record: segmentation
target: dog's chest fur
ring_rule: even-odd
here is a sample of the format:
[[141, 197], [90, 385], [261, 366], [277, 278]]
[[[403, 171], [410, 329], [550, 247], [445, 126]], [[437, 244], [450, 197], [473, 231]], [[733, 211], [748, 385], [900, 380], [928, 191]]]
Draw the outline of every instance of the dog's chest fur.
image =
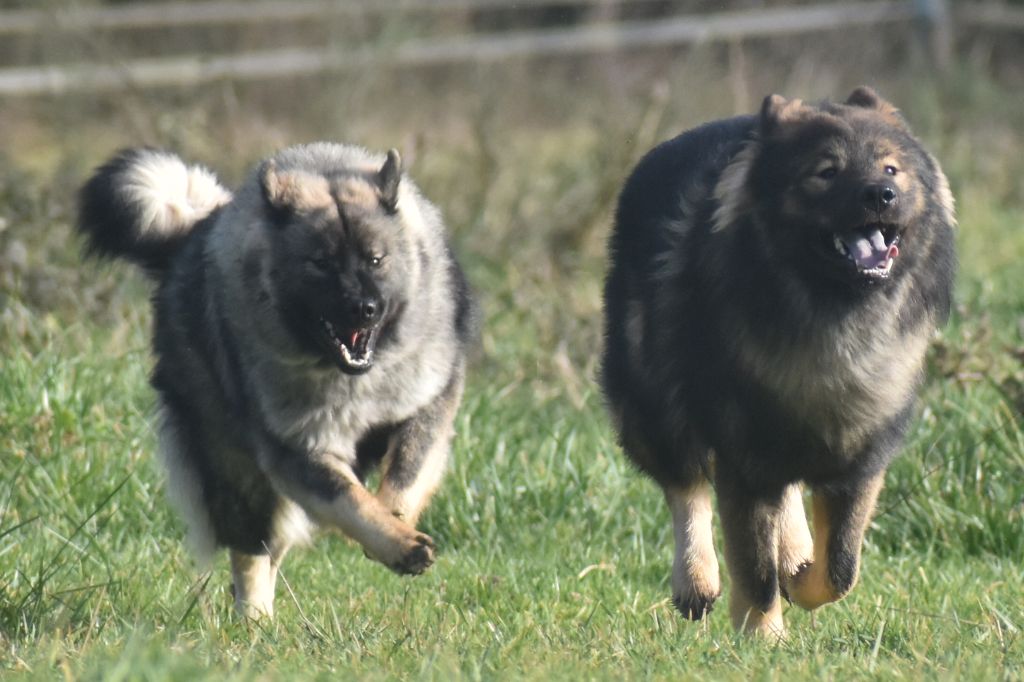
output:
[[303, 368], [267, 362], [256, 367], [253, 376], [261, 419], [274, 434], [288, 442], [311, 451], [326, 451], [343, 458], [354, 458], [356, 442], [372, 427], [401, 422], [426, 405], [442, 391], [451, 374], [454, 355], [444, 351], [443, 344], [428, 344], [418, 352], [389, 363], [385, 361], [366, 374], [354, 377], [346, 375], [333, 368]]
[[863, 447], [867, 438], [887, 424], [909, 404], [915, 393], [929, 336], [921, 330], [931, 322], [926, 319], [910, 329], [901, 329], [898, 315], [891, 313], [900, 309], [909, 293], [909, 283], [904, 282], [891, 293], [882, 314], [876, 314], [870, 306], [855, 310], [838, 321], [807, 326], [811, 331], [791, 344], [768, 343], [753, 330], [744, 329], [745, 342], [734, 344], [736, 357], [743, 367], [801, 423], [813, 426], [833, 454], [852, 455]]

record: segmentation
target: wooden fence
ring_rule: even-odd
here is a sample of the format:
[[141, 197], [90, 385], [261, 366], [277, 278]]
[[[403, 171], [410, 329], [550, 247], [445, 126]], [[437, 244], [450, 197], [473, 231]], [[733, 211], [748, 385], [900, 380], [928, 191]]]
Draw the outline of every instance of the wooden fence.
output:
[[[882, 24], [916, 27], [939, 66], [949, 59], [952, 27], [964, 24], [1004, 30], [1024, 30], [1024, 8], [991, 3], [958, 5], [953, 13], [945, 0], [880, 0], [692, 15], [667, 15], [635, 20], [621, 19], [623, 9], [654, 8], [653, 0], [515, 0], [515, 8], [535, 10], [553, 6], [575, 8], [591, 18], [566, 26], [482, 33], [471, 32], [442, 38], [419, 38], [354, 49], [292, 47], [225, 54], [182, 55], [68, 64], [36, 64], [0, 69], [0, 96], [21, 96], [168, 86], [186, 86], [227, 79], [257, 80], [336, 72], [370, 66], [418, 66], [599, 53], [822, 32]], [[176, 2], [87, 8], [75, 7], [0, 12], [0, 39], [25, 38], [50, 30], [86, 34], [99, 31], [165, 30], [254, 25], [275, 25], [303, 21], [332, 21], [353, 16], [510, 11], [507, 0], [302, 0], [282, 2], [220, 0], [212, 2]]]

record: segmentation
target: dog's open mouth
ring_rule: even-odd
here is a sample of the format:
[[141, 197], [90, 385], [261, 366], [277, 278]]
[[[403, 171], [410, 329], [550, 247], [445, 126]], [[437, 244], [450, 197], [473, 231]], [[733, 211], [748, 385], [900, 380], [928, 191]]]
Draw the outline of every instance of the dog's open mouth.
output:
[[353, 374], [360, 374], [369, 370], [373, 363], [379, 325], [371, 327], [340, 331], [329, 321], [321, 316], [320, 321], [323, 329], [335, 352], [335, 360], [343, 371]]
[[854, 265], [859, 274], [870, 279], [884, 279], [889, 277], [895, 261], [899, 254], [898, 246], [900, 238], [897, 225], [879, 224], [867, 224], [859, 229], [844, 233], [836, 233], [832, 235], [832, 245], [836, 252]]

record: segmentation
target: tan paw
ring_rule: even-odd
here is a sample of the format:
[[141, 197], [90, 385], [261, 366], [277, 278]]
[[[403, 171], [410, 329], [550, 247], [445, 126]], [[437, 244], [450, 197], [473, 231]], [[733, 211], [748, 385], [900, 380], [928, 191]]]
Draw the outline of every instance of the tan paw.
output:
[[823, 563], [807, 562], [797, 569], [795, 574], [787, 579], [783, 580], [780, 586], [783, 596], [788, 600], [807, 610], [812, 610], [824, 604], [837, 601], [844, 596], [832, 587]]
[[435, 543], [427, 534], [417, 533], [408, 541], [404, 542], [398, 560], [389, 564], [389, 568], [400, 574], [406, 574], [417, 575], [422, 573], [434, 563], [435, 557]]

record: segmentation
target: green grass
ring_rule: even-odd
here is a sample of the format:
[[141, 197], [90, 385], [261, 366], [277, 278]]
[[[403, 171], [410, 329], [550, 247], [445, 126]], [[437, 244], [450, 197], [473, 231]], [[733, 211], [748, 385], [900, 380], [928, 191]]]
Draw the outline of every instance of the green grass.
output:
[[[67, 679], [522, 678], [846, 679], [875, 678], [1011, 680], [1024, 678], [1024, 265], [1021, 112], [1010, 92], [955, 83], [907, 86], [905, 110], [945, 164], [959, 198], [961, 271], [956, 314], [931, 353], [922, 406], [901, 458], [892, 467], [865, 548], [861, 583], [845, 601], [810, 614], [788, 608], [789, 640], [775, 645], [737, 637], [722, 607], [703, 625], [682, 621], [670, 605], [671, 528], [656, 487], [632, 470], [616, 447], [594, 381], [605, 236], [616, 187], [639, 152], [685, 125], [726, 111], [699, 112], [684, 94], [625, 97], [597, 106], [601, 93], [578, 93], [565, 120], [545, 114], [518, 124], [499, 98], [493, 112], [471, 110], [422, 148], [412, 170], [428, 194], [444, 207], [488, 321], [459, 418], [452, 470], [420, 525], [438, 541], [440, 556], [430, 572], [413, 580], [392, 575], [343, 538], [330, 536], [286, 559], [273, 623], [242, 623], [232, 614], [224, 556], [209, 574], [197, 574], [181, 542], [183, 527], [168, 509], [154, 458], [149, 372], [147, 285], [122, 266], [80, 265], [71, 230], [70, 188], [110, 149], [136, 140], [118, 138], [116, 121], [82, 120], [96, 142], [58, 137], [36, 157], [15, 145], [0, 177], [0, 484], [0, 673], [34, 679]], [[359, 123], [280, 128], [281, 139], [365, 134], [368, 144], [387, 146], [391, 128]], [[183, 150], [235, 175], [260, 152], [260, 142], [237, 142], [223, 157], [204, 143]]]

